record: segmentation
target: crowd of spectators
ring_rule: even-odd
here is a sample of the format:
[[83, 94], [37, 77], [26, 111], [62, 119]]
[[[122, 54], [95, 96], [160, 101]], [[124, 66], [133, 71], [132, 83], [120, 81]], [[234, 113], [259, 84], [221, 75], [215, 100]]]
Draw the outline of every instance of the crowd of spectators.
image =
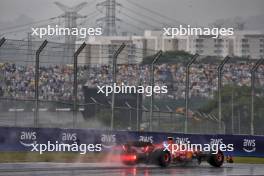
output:
[[[0, 65], [0, 96], [7, 98], [32, 99], [35, 95], [35, 68], [31, 65], [19, 65], [8, 63], [4, 63]], [[39, 89], [39, 98], [41, 99], [58, 101], [61, 100], [72, 100], [73, 90], [73, 69], [72, 65], [53, 65], [49, 66], [40, 66]], [[168, 98], [177, 99], [184, 98], [185, 94], [185, 76], [186, 72], [184, 64], [179, 63], [177, 64], [166, 64], [156, 65], [154, 76], [156, 85], [167, 85], [169, 92], [165, 95], [155, 95], [159, 98], [167, 97]], [[217, 64], [193, 64], [190, 70], [190, 96], [195, 96], [208, 98], [212, 98], [213, 94], [217, 89]], [[92, 66], [78, 66], [78, 99], [83, 100], [82, 86], [96, 87], [98, 85], [110, 85], [112, 81], [112, 69], [110, 66], [94, 65]], [[122, 81], [125, 85], [151, 85], [150, 80], [151, 67], [148, 65], [118, 65], [117, 70], [117, 83], [121, 85]], [[254, 65], [245, 63], [241, 63], [239, 64], [226, 64], [223, 71], [223, 84], [233, 84], [241, 86], [245, 85], [250, 87], [250, 80], [251, 78], [250, 69]], [[264, 84], [264, 66], [261, 65], [258, 71], [256, 84], [263, 86]]]

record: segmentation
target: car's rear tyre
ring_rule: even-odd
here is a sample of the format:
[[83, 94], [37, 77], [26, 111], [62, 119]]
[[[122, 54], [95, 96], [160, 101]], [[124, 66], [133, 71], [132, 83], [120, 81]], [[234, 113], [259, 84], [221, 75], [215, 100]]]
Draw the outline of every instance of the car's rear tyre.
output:
[[202, 159], [199, 155], [197, 158], [197, 162], [199, 166], [200, 165], [202, 161]]
[[168, 167], [171, 162], [171, 156], [169, 152], [167, 151], [163, 151], [162, 149], [158, 149], [154, 151], [151, 157], [152, 157], [152, 161], [162, 167]]
[[218, 153], [214, 154], [210, 154], [209, 158], [208, 159], [208, 163], [213, 166], [216, 167], [221, 167], [223, 165], [224, 159], [224, 155], [222, 151], [218, 151]]

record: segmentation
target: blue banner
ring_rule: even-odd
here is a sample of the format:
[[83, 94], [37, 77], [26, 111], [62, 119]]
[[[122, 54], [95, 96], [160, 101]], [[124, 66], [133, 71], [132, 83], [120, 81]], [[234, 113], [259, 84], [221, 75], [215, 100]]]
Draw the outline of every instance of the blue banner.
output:
[[31, 147], [26, 147], [34, 142], [40, 144], [45, 144], [49, 141], [53, 143], [65, 143], [70, 144], [74, 143], [85, 144], [102, 144], [102, 148], [106, 151], [112, 148], [113, 146], [120, 145], [129, 141], [147, 141], [156, 144], [160, 143], [164, 141], [169, 137], [174, 137], [176, 142], [188, 142], [192, 144], [232, 144], [235, 151], [229, 152], [225, 152], [226, 155], [239, 156], [247, 156], [264, 157], [264, 136], [238, 135], [210, 135], [194, 134], [172, 133], [150, 132], [122, 131], [108, 131], [89, 129], [70, 129], [48, 128], [26, 128], [4, 127], [0, 127], [0, 151], [30, 151]]

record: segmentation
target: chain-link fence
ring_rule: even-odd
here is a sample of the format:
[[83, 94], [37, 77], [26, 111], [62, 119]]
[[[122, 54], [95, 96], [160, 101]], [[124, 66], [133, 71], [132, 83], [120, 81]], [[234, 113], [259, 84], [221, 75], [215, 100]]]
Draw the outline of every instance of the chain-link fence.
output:
[[[6, 40], [2, 39], [0, 43], [0, 125], [4, 126], [82, 128], [158, 131], [171, 132], [204, 133], [213, 134], [218, 133], [241, 134], [264, 134], [262, 126], [263, 121], [262, 115], [264, 111], [263, 105], [264, 101], [264, 67], [263, 62], [249, 59], [231, 58], [220, 58], [207, 56], [187, 55], [180, 52], [176, 55], [162, 56], [161, 52], [139, 48], [132, 43], [116, 43], [104, 45], [86, 44], [66, 44], [47, 42]], [[154, 88], [154, 86], [167, 86], [167, 93], [154, 93], [152, 88], [144, 93], [109, 94], [108, 96], [98, 93], [98, 87], [114, 84], [119, 85], [134, 86], [137, 91], [139, 86]]]

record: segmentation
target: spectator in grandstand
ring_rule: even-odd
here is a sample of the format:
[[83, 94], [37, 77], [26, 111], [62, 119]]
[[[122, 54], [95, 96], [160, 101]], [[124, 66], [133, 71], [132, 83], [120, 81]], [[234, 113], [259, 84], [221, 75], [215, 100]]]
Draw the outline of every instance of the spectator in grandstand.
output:
[[[33, 66], [29, 65], [19, 65], [6, 63], [0, 65], [0, 72], [2, 76], [0, 78], [0, 96], [4, 97], [25, 99], [34, 98], [35, 86], [34, 77], [35, 79], [35, 71]], [[39, 87], [40, 99], [49, 100], [73, 100], [73, 67], [65, 65], [53, 65], [51, 66], [44, 66], [40, 67]], [[167, 95], [157, 95], [157, 98], [165, 96], [169, 98], [177, 99], [184, 98], [185, 94], [185, 66], [181, 63], [176, 64], [165, 64], [157, 65], [154, 72], [155, 82], [156, 85], [167, 85], [169, 91]], [[217, 90], [217, 64], [197, 64], [191, 66], [190, 73], [190, 95], [208, 98], [213, 97], [213, 92]], [[108, 85], [112, 83], [112, 72], [111, 67], [103, 65], [96, 65], [92, 66], [78, 66], [78, 99], [83, 101], [82, 86], [96, 87], [98, 85]], [[117, 67], [117, 83], [120, 84], [123, 82], [127, 85], [150, 85], [150, 65], [132, 65], [124, 64]], [[229, 63], [225, 65], [223, 75], [223, 84], [236, 84], [240, 86], [245, 85], [250, 86], [250, 69], [252, 65], [242, 63], [238, 64]], [[263, 85], [264, 80], [259, 73], [258, 75], [259, 79], [258, 84]], [[258, 70], [263, 76], [264, 67], [262, 64]]]

